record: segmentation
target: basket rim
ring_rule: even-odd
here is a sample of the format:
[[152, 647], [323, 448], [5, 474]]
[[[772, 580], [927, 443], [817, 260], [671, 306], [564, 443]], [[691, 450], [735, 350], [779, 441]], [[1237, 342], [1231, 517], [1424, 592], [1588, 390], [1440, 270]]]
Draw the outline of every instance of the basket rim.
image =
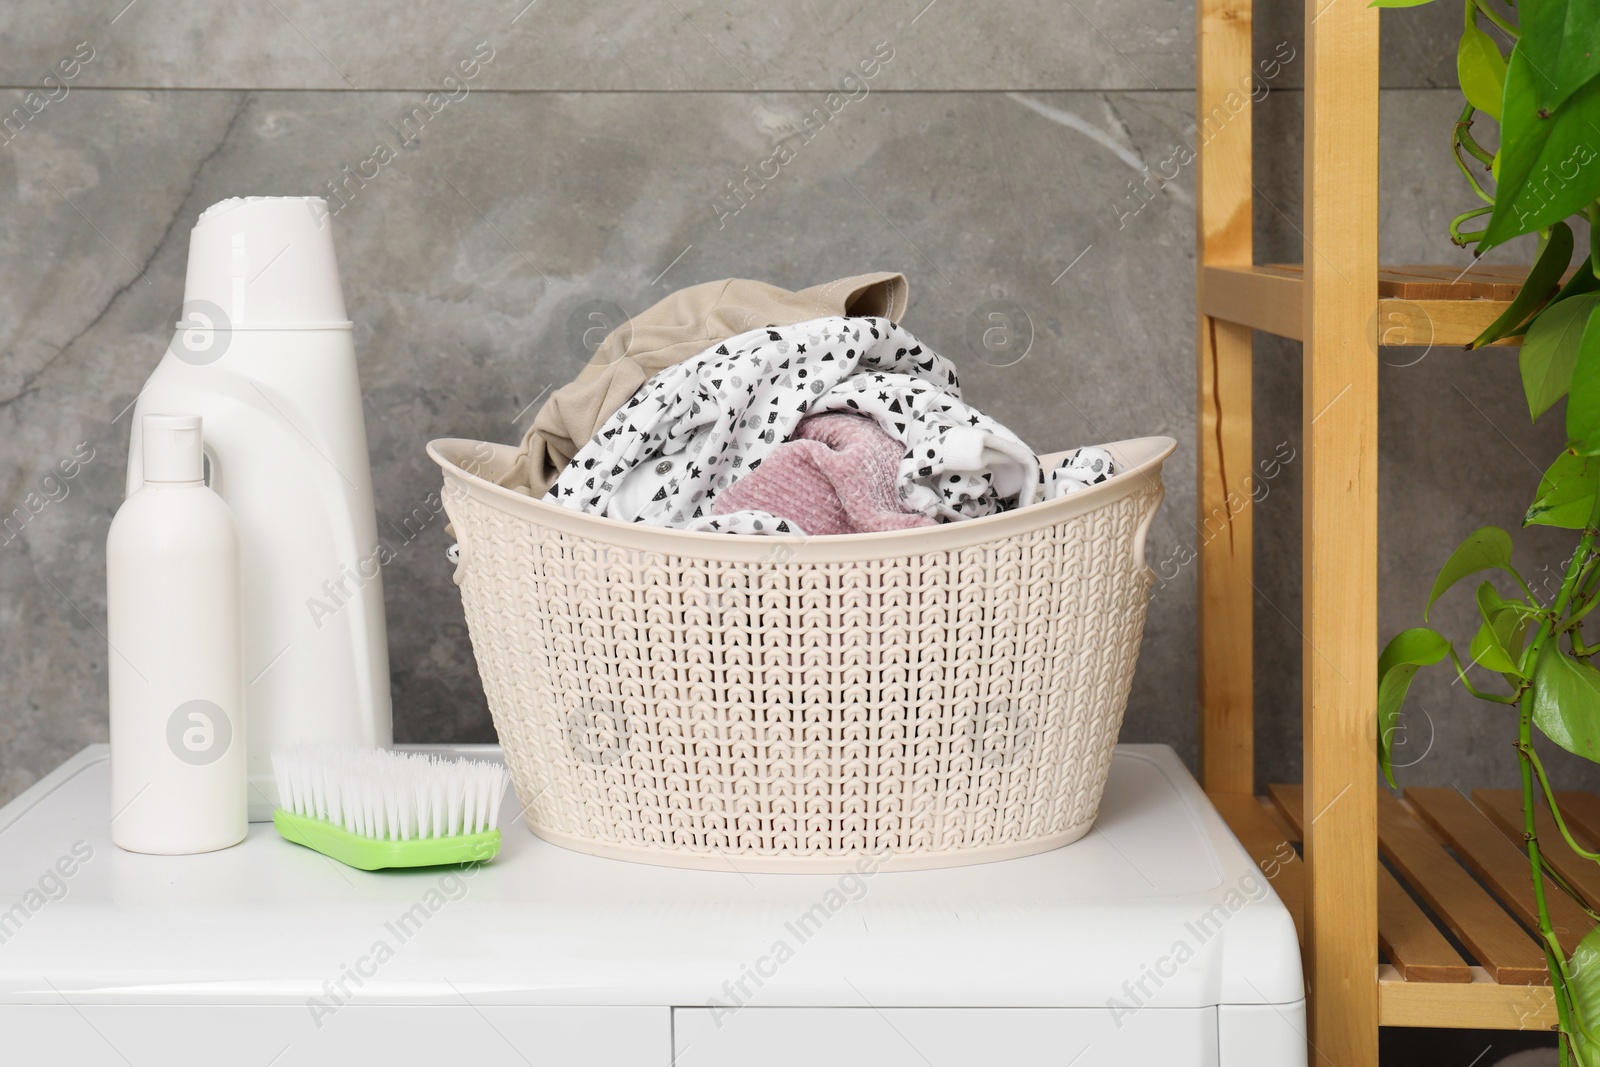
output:
[[[453, 488], [498, 509], [540, 525], [617, 547], [733, 562], [770, 561], [777, 557], [803, 562], [856, 562], [965, 548], [1024, 534], [1097, 510], [1151, 487], [1157, 496], [1138, 531], [1138, 557], [1142, 562], [1144, 534], [1163, 494], [1162, 465], [1177, 449], [1177, 440], [1166, 436], [1148, 436], [1100, 444], [1126, 469], [1102, 483], [1054, 499], [984, 517], [907, 530], [800, 537], [744, 536], [643, 525], [571, 510], [496, 484], [515, 462], [518, 447], [463, 438], [441, 438], [430, 441], [425, 450], [445, 474], [445, 504], [448, 512]], [[470, 550], [470, 535], [451, 514], [464, 562]], [[1066, 456], [1064, 451], [1040, 456], [1047, 468]]]

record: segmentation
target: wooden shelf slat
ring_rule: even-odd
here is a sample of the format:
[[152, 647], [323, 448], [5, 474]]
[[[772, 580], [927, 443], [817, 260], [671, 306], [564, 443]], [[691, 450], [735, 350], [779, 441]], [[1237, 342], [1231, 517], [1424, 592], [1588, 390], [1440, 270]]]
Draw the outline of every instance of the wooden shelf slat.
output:
[[[1499, 268], [1512, 276], [1485, 273], [1476, 267], [1472, 275], [1454, 282], [1441, 275], [1446, 268], [1403, 267], [1380, 270], [1378, 328], [1380, 343], [1387, 346], [1461, 346], [1470, 342], [1503, 312], [1520, 283], [1512, 280], [1519, 268]], [[1302, 308], [1303, 280], [1299, 265], [1207, 265], [1200, 269], [1200, 311], [1206, 316], [1295, 340], [1303, 340], [1304, 318]], [[1439, 278], [1422, 273], [1430, 270], [1441, 271]]]
[[[1592, 908], [1600, 907], [1600, 865], [1576, 855], [1566, 846], [1554, 821], [1543, 804], [1536, 804], [1536, 829], [1540, 837], [1545, 859], [1585, 900]], [[1523, 817], [1520, 791], [1514, 790], [1492, 790], [1473, 790], [1473, 800], [1516, 848], [1521, 849], [1523, 838]], [[1594, 840], [1573, 826], [1569, 819], [1568, 826], [1580, 845], [1591, 851], [1596, 851]]]
[[[1378, 869], [1378, 915], [1379, 945], [1401, 978], [1410, 981], [1458, 984], [1472, 981], [1472, 970], [1387, 868], [1380, 865]], [[1301, 839], [1302, 792], [1299, 786], [1272, 785], [1268, 791], [1279, 812], [1289, 823], [1296, 841]]]
[[[1452, 789], [1412, 787], [1402, 803], [1384, 790], [1377, 791], [1378, 847], [1401, 876], [1379, 867], [1379, 939], [1390, 962], [1379, 964], [1379, 1025], [1484, 1029], [1550, 1029], [1556, 1025], [1556, 1013], [1540, 946], [1530, 930], [1536, 925], [1522, 837], [1521, 793], [1511, 790], [1477, 790], [1471, 800]], [[1291, 843], [1302, 839], [1304, 793], [1301, 785], [1269, 785], [1272, 813], [1265, 817], [1251, 797], [1224, 800], [1252, 841], [1246, 847], [1256, 859], [1282, 859], [1285, 830]], [[1569, 827], [1580, 846], [1592, 850], [1600, 837], [1600, 796], [1587, 793], [1559, 793]], [[1574, 855], [1563, 846], [1546, 850], [1553, 865], [1588, 901], [1600, 896], [1600, 866]], [[1548, 898], [1556, 932], [1567, 942], [1592, 925], [1582, 909], [1556, 890]], [[1411, 897], [1403, 878], [1483, 966], [1468, 965]], [[1541, 805], [1536, 814], [1541, 838], [1561, 838], [1547, 810]], [[1298, 894], [1305, 892], [1303, 864], [1294, 882]]]
[[[1527, 856], [1455, 789], [1414, 787], [1405, 790], [1405, 799], [1471, 870], [1521, 921], [1537, 937], [1538, 919]], [[1594, 925], [1566, 895], [1553, 887], [1545, 896], [1553, 930], [1563, 943], [1573, 945]]]
[[1549, 982], [1543, 952], [1528, 933], [1456, 862], [1430, 832], [1385, 790], [1378, 790], [1378, 827], [1380, 851], [1498, 983], [1531, 985]]
[[1303, 935], [1304, 867], [1297, 854], [1279, 825], [1255, 796], [1244, 794], [1212, 794], [1210, 798], [1214, 806], [1269, 881], [1291, 915], [1298, 934]]
[[1551, 1030], [1557, 1023], [1553, 989], [1548, 986], [1499, 984], [1482, 968], [1472, 967], [1472, 981], [1467, 984], [1444, 984], [1403, 980], [1395, 967], [1384, 965], [1379, 968], [1379, 1008], [1380, 1026], [1512, 1030]]
[[1450, 299], [1469, 299], [1488, 294], [1463, 293], [1456, 287], [1451, 277], [1442, 271], [1421, 267], [1409, 268], [1401, 267], [1380, 270], [1378, 281], [1380, 298], [1425, 299], [1445, 300]]

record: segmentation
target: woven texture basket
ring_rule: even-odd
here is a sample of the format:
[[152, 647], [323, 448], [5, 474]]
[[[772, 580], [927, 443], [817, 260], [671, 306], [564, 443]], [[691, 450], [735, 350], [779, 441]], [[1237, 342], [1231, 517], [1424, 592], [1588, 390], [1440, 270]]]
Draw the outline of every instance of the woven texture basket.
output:
[[1087, 491], [1000, 515], [910, 531], [784, 540], [650, 528], [587, 516], [494, 485], [513, 460], [511, 447], [461, 440], [434, 440], [428, 450], [445, 474], [444, 503], [461, 549], [455, 576], [491, 712], [528, 825], [540, 837], [581, 852], [675, 866], [738, 871], [844, 871], [871, 854], [880, 870], [947, 866], [1034, 854], [1081, 838], [1096, 815], [1135, 666], [1151, 580], [1143, 556], [1144, 536], [1162, 497], [1160, 466], [1176, 445], [1166, 437], [1110, 444], [1123, 474]]

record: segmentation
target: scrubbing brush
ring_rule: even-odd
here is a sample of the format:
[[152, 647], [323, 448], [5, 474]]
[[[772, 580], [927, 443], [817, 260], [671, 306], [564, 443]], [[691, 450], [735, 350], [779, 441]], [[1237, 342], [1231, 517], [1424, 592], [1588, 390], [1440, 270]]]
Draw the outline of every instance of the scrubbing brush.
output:
[[476, 760], [443, 758], [431, 755], [327, 746], [303, 746], [272, 755], [280, 806], [273, 820], [280, 836], [361, 870], [483, 862], [497, 854], [502, 836], [496, 825], [508, 778], [504, 766]]

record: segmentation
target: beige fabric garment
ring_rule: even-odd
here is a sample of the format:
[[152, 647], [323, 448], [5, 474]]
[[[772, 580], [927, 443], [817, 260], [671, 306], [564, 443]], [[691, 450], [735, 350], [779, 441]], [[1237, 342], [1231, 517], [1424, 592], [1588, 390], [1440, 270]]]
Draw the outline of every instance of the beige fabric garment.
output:
[[576, 380], [550, 394], [523, 438], [516, 463], [499, 484], [541, 497], [582, 445], [657, 372], [695, 357], [720, 341], [758, 327], [788, 325], [826, 316], [885, 316], [898, 324], [907, 308], [908, 286], [903, 274], [880, 272], [841, 279], [795, 292], [752, 280], [730, 279], [696, 285], [675, 292], [609, 334]]

